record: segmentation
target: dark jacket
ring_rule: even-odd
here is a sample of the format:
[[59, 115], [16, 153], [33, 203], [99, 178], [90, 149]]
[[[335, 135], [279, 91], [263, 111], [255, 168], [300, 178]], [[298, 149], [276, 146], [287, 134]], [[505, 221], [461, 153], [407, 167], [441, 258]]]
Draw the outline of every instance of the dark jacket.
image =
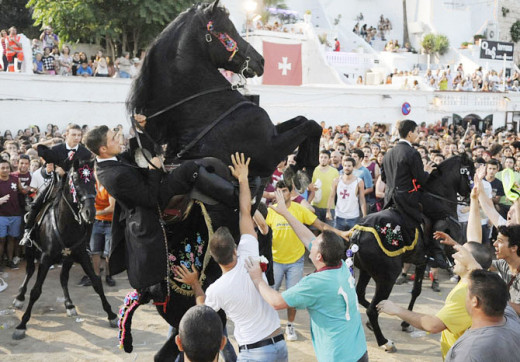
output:
[[116, 200], [114, 211], [112, 227], [112, 242], [109, 266], [112, 276], [128, 269], [128, 278], [132, 287], [138, 289], [144, 288], [162, 282], [166, 276], [167, 261], [165, 241], [161, 227], [158, 206], [158, 197], [160, 190], [161, 172], [156, 170], [141, 169], [132, 165], [132, 161], [125, 154], [120, 161], [105, 161], [96, 163], [97, 175], [99, 181]]
[[414, 222], [421, 223], [421, 214], [419, 208], [420, 197], [419, 186], [423, 186], [426, 182], [429, 176], [425, 171], [419, 152], [406, 142], [400, 141], [384, 156], [381, 174], [382, 180], [386, 183], [385, 200], [385, 208], [392, 206], [397, 207], [404, 215], [409, 227], [415, 227]]
[[[66, 146], [66, 143], [61, 143], [51, 148], [56, 154], [58, 160], [59, 160], [56, 164], [61, 167], [67, 172], [68, 172], [73, 162], [68, 162], [69, 155], [69, 151]], [[81, 144], [78, 145], [78, 150], [76, 151], [72, 160], [78, 159], [79, 160], [84, 160], [86, 161], [92, 159], [92, 154], [86, 147]]]

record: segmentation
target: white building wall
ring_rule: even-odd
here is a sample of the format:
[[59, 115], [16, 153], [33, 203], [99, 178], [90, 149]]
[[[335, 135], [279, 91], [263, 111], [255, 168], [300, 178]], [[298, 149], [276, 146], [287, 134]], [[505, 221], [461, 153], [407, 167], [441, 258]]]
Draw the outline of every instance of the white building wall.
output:
[[[274, 123], [278, 123], [300, 115], [332, 125], [348, 123], [353, 126], [371, 122], [393, 123], [399, 119], [408, 118], [421, 122], [433, 123], [445, 116], [450, 116], [454, 113], [463, 116], [474, 112], [482, 117], [493, 114], [495, 127], [504, 125], [506, 111], [520, 111], [520, 93], [437, 92], [427, 91], [404, 91], [391, 86], [324, 86], [312, 85], [298, 87], [251, 85], [247, 88], [250, 93], [260, 95], [260, 105], [267, 111]], [[130, 80], [92, 78], [88, 79], [0, 73], [0, 130], [18, 130], [34, 124], [44, 128], [49, 122], [63, 127], [72, 122], [80, 124], [114, 126], [120, 123], [128, 125], [124, 102], [130, 89]], [[412, 111], [409, 116], [402, 116], [401, 107], [404, 102], [410, 103]]]

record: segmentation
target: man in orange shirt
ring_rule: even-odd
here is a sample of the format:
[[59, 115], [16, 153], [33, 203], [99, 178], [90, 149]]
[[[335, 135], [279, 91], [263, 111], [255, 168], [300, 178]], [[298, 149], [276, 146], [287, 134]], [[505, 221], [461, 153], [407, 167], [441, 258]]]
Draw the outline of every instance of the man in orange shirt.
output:
[[[115, 204], [115, 200], [101, 184], [96, 180], [96, 193], [95, 204], [96, 212], [95, 221], [92, 232], [90, 242], [90, 252], [94, 270], [97, 276], [100, 276], [100, 270], [101, 256], [103, 256], [107, 262], [111, 247], [111, 232], [113, 213]], [[116, 283], [110, 274], [107, 274], [105, 279], [108, 286], [115, 286]], [[91, 282], [88, 276], [84, 276], [78, 285], [90, 286]], [[107, 263], [105, 270], [109, 273], [108, 264]]]
[[[24, 56], [22, 48], [21, 39], [20, 35], [17, 35], [17, 30], [14, 26], [9, 29], [9, 35], [7, 41], [6, 55], [8, 63], [8, 72], [20, 71], [22, 62], [24, 61]], [[18, 62], [17, 68], [15, 66], [15, 58], [17, 58]]]

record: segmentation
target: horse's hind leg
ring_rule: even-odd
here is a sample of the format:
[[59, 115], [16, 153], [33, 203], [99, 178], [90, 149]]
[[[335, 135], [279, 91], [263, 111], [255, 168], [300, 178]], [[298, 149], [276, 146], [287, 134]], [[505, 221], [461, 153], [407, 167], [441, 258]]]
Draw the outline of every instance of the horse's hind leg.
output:
[[68, 316], [77, 316], [77, 312], [73, 303], [70, 297], [68, 287], [69, 273], [73, 263], [72, 259], [68, 257], [63, 260], [62, 269], [60, 275], [60, 280], [61, 286], [63, 290], [65, 300], [64, 303], [66, 310]]
[[110, 326], [114, 328], [117, 327], [117, 315], [112, 311], [111, 307], [106, 298], [102, 285], [101, 278], [95, 274], [92, 264], [88, 255], [86, 249], [82, 249], [77, 256], [77, 260], [81, 265], [83, 269], [92, 282], [92, 285], [94, 289], [99, 296], [101, 300], [104, 311], [107, 313]]
[[356, 286], [356, 292], [358, 299], [358, 301], [363, 307], [368, 308], [370, 304], [367, 300], [365, 296], [366, 294], [366, 289], [371, 277], [370, 276], [365, 270], [361, 269], [360, 268], [360, 273], [357, 285]]
[[[422, 289], [423, 278], [425, 271], [426, 267], [426, 263], [421, 263], [420, 265], [416, 265], [416, 267], [414, 283], [411, 295], [411, 299], [408, 308], [408, 310], [412, 311], [416, 300], [421, 293]], [[402, 321], [401, 326], [403, 331], [411, 332], [413, 329], [408, 322]]]
[[380, 280], [376, 280], [376, 289], [375, 294], [366, 312], [376, 338], [377, 342], [379, 346], [383, 346], [386, 352], [395, 352], [396, 350], [394, 343], [392, 341], [385, 338], [382, 332], [378, 322], [378, 316], [377, 305], [380, 301], [388, 299], [394, 284], [395, 279], [389, 280], [384, 279]]
[[177, 357], [180, 352], [175, 342], [175, 338], [178, 333], [172, 333], [172, 334], [158, 352], [155, 354], [154, 359], [155, 362], [171, 361], [175, 361]]
[[13, 302], [14, 307], [18, 309], [22, 309], [24, 304], [25, 298], [25, 294], [27, 290], [27, 286], [29, 281], [34, 273], [35, 269], [35, 263], [34, 261], [35, 255], [34, 247], [26, 247], [26, 272], [24, 280], [22, 284], [19, 289], [19, 294], [15, 298]]
[[38, 269], [37, 278], [35, 284], [32, 289], [30, 293], [30, 298], [29, 303], [20, 323], [16, 328], [12, 336], [12, 338], [17, 340], [25, 338], [26, 326], [31, 316], [32, 309], [35, 302], [37, 301], [41, 294], [43, 284], [47, 275], [49, 269], [51, 265], [51, 258], [46, 255], [44, 255]]

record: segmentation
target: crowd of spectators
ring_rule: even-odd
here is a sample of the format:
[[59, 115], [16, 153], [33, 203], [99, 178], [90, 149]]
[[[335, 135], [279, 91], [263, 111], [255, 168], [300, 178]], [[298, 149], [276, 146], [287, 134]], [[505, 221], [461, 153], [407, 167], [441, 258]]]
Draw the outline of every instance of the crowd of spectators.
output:
[[[129, 52], [123, 52], [121, 56], [115, 60], [104, 54], [103, 50], [98, 50], [95, 55], [88, 56], [85, 52], [72, 52], [70, 47], [66, 45], [59, 47], [59, 37], [55, 34], [50, 26], [46, 26], [41, 34], [39, 38], [32, 39], [31, 49], [32, 59], [23, 59], [22, 48], [13, 61], [20, 62], [32, 62], [32, 69], [34, 74], [47, 75], [73, 76], [90, 77], [133, 78], [138, 72], [145, 54], [141, 54], [141, 58], [131, 58]], [[6, 52], [9, 34], [4, 30], [0, 30], [0, 43], [4, 49], [4, 55]], [[14, 71], [16, 68], [9, 69], [7, 59], [3, 59], [2, 64], [0, 66], [3, 71]]]
[[[398, 86], [404, 90], [409, 90], [432, 89], [438, 91], [492, 92], [520, 92], [520, 72], [515, 71], [504, 79], [502, 70], [498, 72], [492, 69], [486, 71], [480, 66], [472, 72], [465, 72], [463, 64], [459, 64], [454, 72], [449, 65], [435, 70], [429, 69], [423, 72], [417, 66], [410, 70], [400, 70], [395, 68], [391, 73], [387, 74], [382, 84], [389, 85], [393, 84]], [[357, 80], [356, 84], [360, 85], [364, 84], [360, 75], [362, 81]]]
[[[277, 207], [277, 211], [289, 217], [292, 202], [300, 204], [299, 212], [309, 215], [304, 224], [321, 225], [328, 224], [340, 232], [346, 231], [361, 217], [371, 212], [381, 210], [385, 189], [381, 176], [382, 161], [386, 152], [399, 140], [398, 130], [399, 122], [390, 129], [384, 124], [376, 123], [353, 127], [348, 124], [328, 127], [322, 122], [323, 131], [320, 143], [320, 165], [316, 167], [311, 184], [307, 190], [295, 190], [289, 182], [283, 181], [283, 170], [295, 161], [293, 155], [279, 165], [272, 181], [275, 192], [265, 192], [263, 197], [272, 202], [285, 200], [288, 209]], [[466, 127], [443, 124], [439, 121], [427, 126], [423, 121], [418, 128], [418, 139], [414, 145], [425, 164], [431, 161], [438, 164], [451, 157], [464, 153], [469, 155], [480, 169], [479, 186], [491, 201], [502, 219], [507, 219], [509, 211], [515, 205], [508, 197], [508, 188], [501, 183], [506, 174], [520, 185], [520, 143], [516, 132], [489, 128], [480, 130], [470, 123]], [[30, 126], [15, 133], [5, 130], [0, 138], [0, 157], [8, 161], [13, 175], [21, 173], [20, 165], [30, 161], [29, 171], [34, 178], [40, 173], [48, 171], [33, 146], [41, 142], [51, 146], [64, 142], [63, 133], [57, 126], [49, 124], [43, 132], [36, 126]], [[357, 180], [354, 184], [356, 197], [354, 207], [360, 206], [362, 212], [343, 220], [338, 217], [338, 205], [334, 216], [334, 195], [340, 192], [339, 187], [352, 187], [341, 183], [340, 178], [346, 182]], [[488, 247], [496, 241], [491, 223], [497, 219], [483, 214], [479, 217], [482, 222], [482, 243]], [[0, 254], [0, 260], [12, 268], [17, 268], [23, 251], [18, 247], [8, 259]], [[300, 306], [290, 298], [291, 292], [271, 295], [286, 306]], [[381, 311], [401, 316], [404, 310], [386, 302], [380, 306]], [[254, 282], [268, 302], [277, 306], [265, 293], [272, 293], [266, 286], [260, 287], [263, 282], [257, 277]], [[303, 241], [304, 246], [311, 250], [311, 256], [318, 252], [312, 246], [313, 236], [303, 231], [304, 239], [312, 240], [309, 244]], [[469, 210], [459, 207], [459, 222], [466, 225]], [[288, 324], [286, 330], [289, 340], [298, 338], [294, 327]], [[366, 353], [365, 344], [358, 341], [354, 347], [358, 347], [359, 357]], [[316, 336], [314, 347], [317, 355], [323, 352]], [[362, 328], [358, 318], [351, 328]], [[462, 274], [466, 284], [470, 267], [467, 272]], [[271, 224], [272, 215], [267, 215], [267, 225]], [[292, 220], [291, 226], [304, 231]], [[443, 355], [448, 352], [449, 347], [443, 346]], [[301, 282], [295, 290], [299, 290], [306, 282]], [[310, 308], [311, 319], [317, 317]], [[88, 132], [88, 126], [83, 126], [82, 132]], [[315, 264], [322, 267], [320, 263], [312, 259]], [[508, 318], [512, 318], [513, 314], [507, 312]], [[30, 202], [29, 193], [25, 206]], [[250, 272], [253, 266], [246, 266]], [[286, 196], [279, 190], [285, 190]], [[462, 244], [466, 240], [457, 240]], [[470, 315], [464, 320], [471, 320]]]
[[472, 72], [465, 72], [463, 65], [459, 64], [454, 72], [448, 66], [445, 70], [439, 69], [434, 72], [429, 68], [424, 76], [424, 82], [430, 87], [436, 90], [474, 91], [490, 92], [499, 91], [512, 91], [516, 92], [520, 91], [520, 73], [516, 71], [509, 76], [505, 76], [502, 69], [498, 72], [492, 69], [485, 72], [482, 67], [479, 67]]
[[[367, 24], [360, 25], [360, 21], [356, 23], [352, 31], [357, 35], [363, 38], [367, 43], [371, 44], [378, 37], [381, 41], [386, 41], [386, 36], [392, 29], [392, 25], [389, 19], [381, 15], [378, 23], [377, 27], [372, 26], [368, 26]], [[363, 18], [361, 13], [358, 18]]]

